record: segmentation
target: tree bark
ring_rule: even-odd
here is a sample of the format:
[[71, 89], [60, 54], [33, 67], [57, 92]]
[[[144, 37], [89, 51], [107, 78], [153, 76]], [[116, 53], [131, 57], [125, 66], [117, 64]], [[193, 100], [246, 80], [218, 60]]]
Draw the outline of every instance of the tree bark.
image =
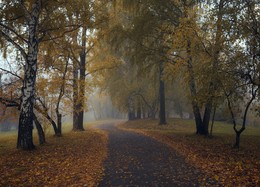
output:
[[77, 62], [74, 62], [73, 67], [73, 130], [77, 130], [79, 118], [79, 114], [78, 101], [78, 66]]
[[41, 109], [36, 105], [34, 105], [34, 108], [46, 118], [51, 124], [53, 128], [55, 135], [56, 137], [58, 134], [58, 130], [57, 125], [54, 120], [50, 117], [44, 104], [41, 102], [42, 106], [46, 109], [44, 111]]
[[235, 143], [233, 147], [234, 148], [238, 149], [240, 146], [240, 135], [241, 133], [237, 131], [236, 132], [236, 138]]
[[207, 102], [205, 106], [205, 109], [203, 119], [202, 125], [201, 134], [206, 135], [208, 135], [209, 134], [208, 129], [211, 115], [212, 107], [213, 98], [211, 98], [210, 101]]
[[57, 123], [57, 134], [55, 135], [60, 136], [62, 135], [62, 115], [60, 113], [59, 109], [61, 100], [64, 94], [65, 86], [65, 81], [68, 67], [69, 57], [69, 55], [66, 61], [65, 67], [62, 78], [62, 84], [60, 86], [60, 90], [57, 103], [56, 105], [56, 109]]
[[128, 101], [128, 120], [134, 120], [135, 118], [135, 113], [133, 99], [131, 96], [129, 96]]
[[140, 98], [138, 98], [137, 105], [137, 119], [141, 119], [142, 112], [141, 107], [141, 103]]
[[35, 85], [37, 68], [37, 64], [38, 48], [39, 42], [36, 36], [36, 31], [39, 17], [41, 8], [41, 1], [35, 1], [32, 7], [32, 11], [29, 15], [26, 11], [26, 18], [28, 25], [28, 31], [29, 35], [28, 42], [28, 50], [27, 55], [25, 61], [25, 71], [22, 90], [22, 98], [20, 112], [19, 123], [18, 134], [17, 147], [26, 150], [31, 150], [35, 148], [33, 141], [33, 137], [32, 133], [33, 129], [33, 108], [35, 97], [34, 99], [35, 93]]
[[245, 130], [246, 126], [247, 114], [250, 107], [250, 106], [255, 99], [258, 92], [260, 88], [259, 86], [256, 86], [256, 89], [254, 84], [253, 86], [252, 84], [251, 93], [251, 98], [248, 102], [245, 109], [243, 117], [243, 122], [242, 126], [238, 131], [237, 126], [237, 125], [234, 113], [231, 105], [231, 101], [229, 97], [231, 95], [227, 93], [224, 89], [225, 94], [227, 98], [228, 106], [232, 119], [233, 125], [233, 130], [235, 131], [236, 135], [236, 139], [235, 143], [233, 147], [235, 148], [239, 148], [240, 144], [240, 137], [241, 133]]
[[214, 95], [217, 89], [217, 74], [219, 67], [219, 59], [218, 61], [220, 50], [221, 52], [222, 32], [222, 25], [223, 13], [224, 1], [226, 0], [220, 0], [218, 8], [218, 13], [216, 25], [217, 26], [216, 30], [216, 34], [214, 48], [213, 60], [212, 69], [212, 76], [211, 80], [209, 84], [209, 94], [208, 92], [209, 97], [205, 105], [205, 109], [203, 121], [202, 127], [203, 125], [203, 133], [204, 135], [208, 135], [208, 128], [211, 114], [214, 97]]
[[215, 104], [214, 109], [212, 119], [210, 131], [210, 137], [214, 136], [213, 135], [213, 127], [215, 119], [216, 110], [217, 106]]
[[45, 115], [45, 116], [51, 124], [53, 128], [55, 135], [56, 136], [58, 136], [58, 129], [57, 125], [54, 120], [50, 117], [48, 113], [46, 114]]
[[164, 63], [161, 62], [159, 68], [159, 76], [160, 80], [159, 85], [159, 94], [160, 108], [159, 119], [159, 123], [160, 125], [164, 125], [167, 124], [166, 120], [165, 103], [165, 85], [163, 79]]
[[200, 110], [196, 97], [197, 96], [197, 92], [195, 78], [193, 67], [193, 62], [190, 49], [191, 45], [190, 41], [188, 40], [187, 52], [189, 57], [188, 62], [188, 66], [189, 78], [189, 85], [192, 101], [192, 107], [195, 120], [196, 126], [196, 134], [203, 134], [202, 121]]
[[142, 118], [145, 119], [146, 117], [146, 110], [144, 104], [142, 104]]
[[57, 136], [61, 136], [62, 134], [62, 116], [63, 115], [59, 114], [57, 116]]
[[86, 36], [87, 28], [88, 27], [84, 26], [82, 31], [82, 35], [81, 38], [82, 42], [81, 46], [82, 48], [80, 54], [80, 66], [79, 71], [80, 69], [79, 87], [78, 98], [78, 110], [79, 108], [78, 117], [78, 121], [77, 126], [75, 126], [74, 130], [84, 131], [84, 126], [83, 128], [84, 122], [84, 116], [85, 90], [85, 86], [86, 68]]
[[44, 144], [46, 142], [45, 138], [45, 134], [40, 123], [35, 114], [33, 114], [34, 122], [37, 129], [39, 140], [40, 145]]

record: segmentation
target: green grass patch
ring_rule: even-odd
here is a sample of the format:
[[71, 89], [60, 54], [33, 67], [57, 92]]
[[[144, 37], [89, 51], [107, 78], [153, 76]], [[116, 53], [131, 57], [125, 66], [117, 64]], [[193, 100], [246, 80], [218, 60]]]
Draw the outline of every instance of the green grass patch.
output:
[[[158, 125], [158, 120], [153, 120], [149, 119], [145, 120], [140, 120], [130, 121], [125, 124], [124, 125], [125, 128], [144, 129], [146, 130], [161, 131], [165, 133], [171, 133], [190, 134], [194, 134], [196, 131], [195, 123], [194, 120], [186, 119], [181, 119], [175, 118], [177, 119], [167, 119], [167, 125]], [[233, 125], [229, 123], [216, 121], [214, 122], [213, 131], [213, 136], [224, 135], [232, 135], [234, 134]], [[248, 136], [260, 136], [260, 128], [249, 126], [247, 126], [245, 131], [241, 134], [243, 135]]]

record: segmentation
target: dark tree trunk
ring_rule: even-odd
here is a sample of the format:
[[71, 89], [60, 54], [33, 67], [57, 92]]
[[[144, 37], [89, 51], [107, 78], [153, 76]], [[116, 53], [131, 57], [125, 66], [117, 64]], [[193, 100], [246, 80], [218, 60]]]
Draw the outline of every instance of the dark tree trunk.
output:
[[197, 134], [208, 135], [208, 128], [212, 109], [212, 105], [216, 88], [217, 81], [218, 63], [218, 59], [221, 48], [222, 27], [223, 22], [222, 24], [223, 10], [224, 0], [220, 0], [218, 8], [219, 13], [218, 14], [217, 23], [216, 36], [215, 40], [213, 57], [212, 68], [212, 75], [209, 86], [209, 94], [208, 92], [209, 98], [205, 105], [205, 110], [203, 118], [203, 121], [201, 116], [199, 107], [197, 102], [196, 99], [197, 94], [195, 80], [193, 69], [192, 61], [191, 48], [191, 42], [190, 38], [188, 38], [187, 43], [188, 43], [187, 48], [188, 58], [189, 56], [188, 63], [188, 67], [190, 79], [189, 84], [190, 84], [190, 88], [192, 100], [192, 104], [194, 116], [195, 118]]
[[236, 136], [235, 143], [233, 147], [238, 149], [240, 146], [240, 135], [241, 133], [237, 131], [236, 132]]
[[28, 24], [28, 31], [29, 35], [28, 42], [28, 50], [25, 61], [24, 72], [25, 72], [24, 77], [22, 91], [22, 97], [20, 111], [19, 123], [18, 134], [17, 147], [26, 150], [31, 150], [35, 148], [33, 141], [33, 137], [32, 133], [33, 129], [33, 110], [35, 91], [35, 86], [37, 67], [38, 45], [38, 40], [36, 37], [36, 32], [38, 21], [39, 16], [41, 8], [41, 1], [37, 1], [33, 4], [31, 13], [25, 12], [26, 16], [26, 20]]
[[55, 135], [60, 136], [62, 135], [62, 116], [59, 111], [59, 109], [60, 103], [65, 91], [64, 92], [65, 88], [65, 81], [68, 67], [69, 57], [70, 56], [68, 56], [65, 67], [62, 78], [62, 84], [60, 86], [60, 90], [57, 103], [56, 105], [56, 109], [57, 125], [57, 134]]
[[242, 126], [238, 131], [237, 129], [237, 125], [234, 113], [232, 108], [230, 99], [229, 97], [230, 95], [226, 93], [225, 89], [224, 91], [227, 98], [228, 103], [228, 107], [232, 118], [233, 124], [233, 128], [236, 134], [236, 140], [234, 146], [234, 148], [239, 148], [240, 144], [240, 137], [241, 133], [245, 130], [246, 126], [247, 114], [250, 107], [250, 106], [255, 99], [257, 94], [259, 90], [259, 86], [256, 86], [256, 89], [255, 86], [256, 85], [250, 85], [252, 86], [251, 91], [251, 98], [248, 102], [245, 109], [243, 117], [243, 122]]
[[130, 120], [134, 120], [135, 118], [135, 113], [133, 99], [134, 98], [130, 97], [128, 99], [128, 119]]
[[213, 135], [213, 127], [215, 119], [216, 110], [217, 106], [215, 104], [214, 109], [212, 119], [210, 131], [210, 137], [214, 136]]
[[144, 106], [142, 106], [142, 118], [145, 119], [146, 117], [146, 111]]
[[152, 119], [156, 119], [156, 114], [153, 110], [150, 114], [150, 118]]
[[[51, 124], [53, 128], [55, 135], [58, 135], [58, 130], [57, 126], [55, 122], [49, 115], [47, 112], [48, 111], [44, 111], [41, 109], [36, 105], [33, 107], [46, 118]], [[43, 104], [42, 102], [42, 104], [45, 109], [45, 106]]]
[[156, 119], [156, 113], [157, 113], [156, 109], [152, 107], [148, 113], [148, 117], [152, 119]]
[[32, 133], [33, 127], [33, 117], [30, 113], [32, 112], [29, 110], [24, 110], [20, 112], [19, 125], [18, 129], [18, 133], [17, 148], [20, 148], [26, 150], [31, 150], [35, 148], [34, 144], [33, 143], [33, 137]]
[[83, 122], [84, 118], [84, 111], [80, 111], [79, 114], [79, 119], [78, 124], [76, 129], [73, 129], [79, 131], [84, 131], [85, 130], [84, 127], [84, 120]]
[[135, 114], [133, 110], [129, 110], [128, 113], [128, 119], [130, 120], [134, 120], [135, 118]]
[[204, 114], [202, 126], [202, 134], [204, 135], [208, 135], [208, 130], [211, 114], [212, 108], [212, 99], [214, 98], [210, 99], [211, 101], [210, 101], [206, 104]]
[[137, 110], [137, 119], [141, 119], [142, 112], [141, 107], [141, 102], [139, 98], [138, 97]]
[[34, 122], [38, 133], [39, 141], [40, 145], [44, 144], [46, 142], [45, 138], [45, 134], [40, 123], [35, 114], [33, 114]]
[[164, 63], [161, 62], [160, 64], [159, 77], [160, 77], [159, 84], [159, 94], [160, 108], [159, 119], [159, 123], [160, 125], [164, 125], [167, 124], [166, 120], [165, 103], [165, 85], [163, 79]]
[[136, 119], [136, 109], [134, 105], [133, 106], [132, 111], [132, 115], [133, 117], [131, 118]]
[[63, 115], [59, 114], [57, 116], [57, 136], [61, 136], [62, 134], [62, 116]]
[[196, 134], [203, 134], [202, 122], [201, 113], [200, 115], [200, 110], [196, 102], [194, 102], [196, 103], [192, 102], [193, 113], [194, 115], [196, 126]]
[[[255, 85], [252, 85], [251, 92], [252, 97], [251, 98], [247, 104], [244, 112], [243, 118], [243, 122], [242, 126], [239, 131], [238, 129], [237, 131], [236, 127], [236, 123], [234, 124], [233, 129], [235, 130], [236, 134], [236, 141], [234, 147], [235, 148], [239, 148], [240, 144], [240, 134], [244, 131], [246, 127], [246, 123], [248, 111], [250, 107], [250, 106], [255, 99], [257, 94], [259, 90], [259, 86], [255, 86], [257, 87], [255, 88], [254, 89]], [[233, 114], [233, 111], [232, 112]]]
[[202, 124], [202, 120], [199, 106], [198, 105], [196, 98], [197, 94], [197, 92], [195, 78], [193, 67], [193, 63], [191, 55], [190, 46], [191, 44], [189, 40], [188, 42], [187, 51], [189, 56], [188, 63], [189, 81], [189, 85], [192, 101], [192, 107], [195, 120], [196, 126], [196, 134], [201, 134], [203, 133]]
[[128, 119], [131, 120], [135, 120], [135, 115], [133, 111], [130, 111], [128, 114]]
[[77, 62], [74, 62], [73, 67], [73, 130], [77, 130], [78, 125], [79, 121], [79, 114], [78, 97], [78, 66]]
[[[146, 110], [147, 112], [147, 117], [150, 118], [148, 117], [153, 117], [153, 119], [155, 119], [156, 111], [155, 107], [156, 109], [157, 100], [151, 105], [150, 105], [142, 94], [138, 93], [134, 94], [138, 96], [139, 96], [139, 100], [140, 98], [139, 102], [144, 104], [141, 105], [141, 113], [143, 114], [143, 118], [146, 118]], [[143, 102], [140, 101], [142, 99]], [[149, 108], [144, 107], [146, 106]]]
[[[183, 111], [181, 103], [178, 101], [175, 102], [176, 110], [177, 114], [179, 115], [182, 120], [183, 118]], [[170, 113], [169, 114], [170, 116]]]
[[222, 32], [223, 34], [222, 28], [222, 24], [224, 1], [226, 0], [220, 0], [218, 8], [218, 16], [216, 24], [217, 28], [216, 29], [216, 35], [214, 47], [213, 61], [212, 64], [212, 71], [211, 76], [212, 74], [211, 80], [209, 84], [209, 94], [208, 92], [209, 97], [205, 106], [205, 109], [203, 121], [202, 127], [203, 125], [203, 133], [204, 135], [208, 135], [208, 127], [209, 125], [212, 108], [214, 96], [217, 88], [217, 74], [219, 67], [219, 60], [218, 60], [221, 49], [222, 43], [221, 45], [222, 37]]
[[78, 114], [78, 121], [77, 126], [74, 127], [74, 130], [83, 131], [84, 131], [84, 126], [83, 128], [84, 122], [84, 112], [85, 94], [85, 86], [86, 68], [86, 34], [87, 30], [86, 26], [84, 26], [82, 32], [82, 37], [81, 35], [82, 42], [81, 47], [82, 47], [80, 55], [80, 69], [79, 67], [80, 73], [79, 83], [78, 106], [79, 111]]
[[48, 119], [52, 126], [56, 137], [57, 135], [58, 137], [59, 132], [58, 134], [58, 129], [57, 125], [53, 119], [47, 114], [44, 116]]

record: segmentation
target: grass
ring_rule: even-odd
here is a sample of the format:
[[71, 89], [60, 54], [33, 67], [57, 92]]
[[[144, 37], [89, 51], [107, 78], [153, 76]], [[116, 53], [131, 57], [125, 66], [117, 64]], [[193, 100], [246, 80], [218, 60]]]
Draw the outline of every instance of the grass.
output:
[[195, 128], [194, 121], [190, 120], [174, 119], [168, 119], [168, 125], [158, 125], [158, 120], [142, 120], [130, 121], [120, 126], [122, 128], [144, 134], [153, 138], [171, 147], [186, 158], [187, 162], [203, 171], [208, 175], [217, 180], [225, 186], [260, 186], [260, 128], [248, 127], [241, 136], [241, 148], [238, 150], [232, 148], [235, 138], [235, 136], [232, 125], [221, 122], [215, 122], [213, 133], [213, 138], [207, 138], [203, 136], [199, 136], [195, 135]]
[[[177, 119], [168, 119], [167, 121], [167, 125], [158, 125], [158, 120], [144, 120], [146, 121], [141, 120], [139, 121], [137, 120], [132, 123], [128, 123], [127, 126], [129, 128], [141, 129], [152, 130], [158, 130], [166, 132], [182, 133], [189, 134], [194, 134], [196, 130], [195, 131], [195, 127], [194, 120], [185, 119], [181, 119], [175, 118]], [[213, 136], [216, 135], [233, 135], [234, 133], [233, 127], [232, 124], [228, 124], [230, 123], [216, 121], [215, 123], [214, 121], [213, 132]], [[243, 132], [243, 136], [260, 136], [260, 128], [253, 127], [249, 126], [247, 126], [245, 131]]]
[[[88, 123], [84, 126], [87, 130], [83, 132], [71, 132], [71, 125], [67, 124], [64, 125], [62, 137], [54, 137], [52, 132], [50, 129], [46, 136], [47, 143], [41, 146], [37, 146], [37, 149], [33, 151], [25, 151], [15, 149], [17, 132], [11, 132], [0, 134], [0, 186], [85, 186], [97, 186], [99, 181], [103, 178], [103, 162], [107, 155], [107, 136], [105, 133], [93, 128], [94, 123]], [[37, 144], [37, 138], [35, 135], [35, 144]]]

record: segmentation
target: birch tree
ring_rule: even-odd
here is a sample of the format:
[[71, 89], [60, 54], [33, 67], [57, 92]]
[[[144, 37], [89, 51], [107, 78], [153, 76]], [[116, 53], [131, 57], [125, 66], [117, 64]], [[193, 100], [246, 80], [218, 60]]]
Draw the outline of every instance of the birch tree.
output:
[[0, 35], [1, 41], [5, 41], [4, 44], [10, 44], [19, 51], [19, 54], [23, 57], [24, 63], [24, 74], [23, 85], [21, 91], [22, 94], [20, 107], [19, 128], [18, 133], [17, 148], [28, 150], [34, 149], [32, 132], [33, 128], [33, 107], [35, 100], [35, 86], [37, 70], [38, 53], [40, 44], [45, 41], [54, 39], [63, 35], [61, 28], [65, 28], [64, 21], [65, 19], [64, 14], [65, 8], [60, 6], [66, 4], [61, 1], [44, 1], [40, 0], [28, 1], [13, 1], [5, 0], [1, 1], [0, 24]]

